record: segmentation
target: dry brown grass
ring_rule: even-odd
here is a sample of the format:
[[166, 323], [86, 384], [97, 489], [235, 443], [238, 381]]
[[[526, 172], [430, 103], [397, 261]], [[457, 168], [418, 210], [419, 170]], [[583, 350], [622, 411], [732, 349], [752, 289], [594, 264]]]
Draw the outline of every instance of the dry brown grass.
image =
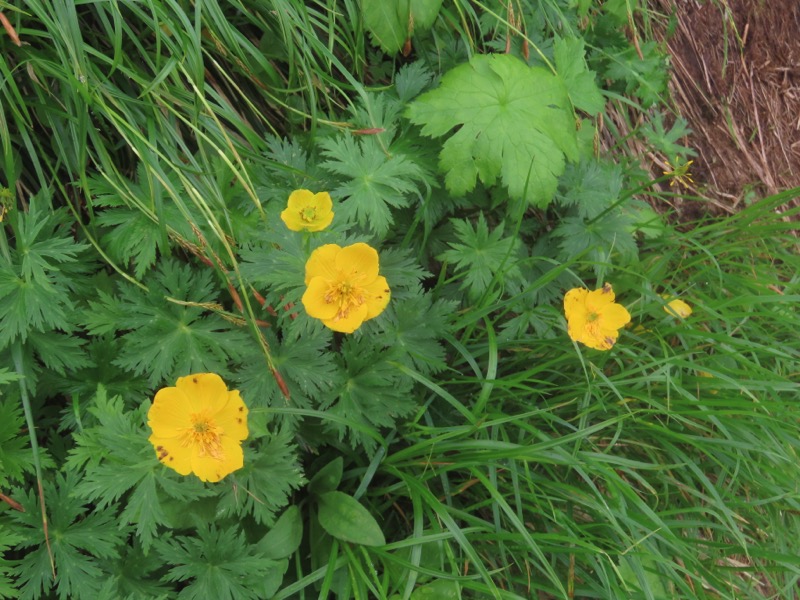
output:
[[700, 154], [692, 168], [699, 186], [697, 192], [725, 211], [734, 211], [746, 201], [800, 186], [800, 3], [796, 0], [652, 0], [651, 5], [659, 14], [675, 16], [677, 22], [673, 35], [664, 38], [671, 55], [673, 70], [670, 90], [677, 109], [693, 130], [689, 143]]

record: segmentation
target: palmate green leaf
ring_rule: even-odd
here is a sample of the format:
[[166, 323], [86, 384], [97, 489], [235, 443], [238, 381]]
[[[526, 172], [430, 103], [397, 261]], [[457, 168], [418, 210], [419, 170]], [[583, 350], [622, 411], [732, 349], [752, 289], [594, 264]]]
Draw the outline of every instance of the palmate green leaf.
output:
[[33, 457], [29, 448], [30, 442], [26, 434], [22, 432], [25, 422], [18, 402], [3, 398], [0, 402], [0, 490], [7, 489], [11, 481], [20, 482], [24, 473], [33, 471]]
[[417, 294], [405, 299], [393, 299], [386, 313], [388, 322], [383, 327], [384, 343], [392, 350], [395, 359], [423, 374], [438, 372], [446, 367], [444, 349], [439, 340], [448, 332], [451, 319], [456, 310], [457, 302], [444, 300], [433, 301], [430, 294], [423, 294], [421, 290], [417, 290]]
[[502, 223], [490, 233], [486, 220], [481, 212], [475, 227], [469, 220], [452, 220], [459, 242], [449, 242], [450, 249], [441, 254], [438, 258], [456, 266], [456, 274], [463, 277], [462, 288], [466, 290], [471, 299], [476, 299], [486, 292], [491, 282], [496, 279], [506, 284], [520, 279], [521, 275], [517, 265], [518, 253], [521, 247], [518, 237], [503, 237], [504, 227]]
[[[341, 353], [345, 375], [341, 383], [320, 407], [365, 428], [370, 429], [393, 426], [395, 420], [408, 414], [415, 409], [416, 401], [411, 392], [412, 385], [408, 378], [401, 375], [395, 366], [389, 364], [390, 355], [376, 347], [373, 339], [366, 336], [346, 338], [342, 344]], [[360, 445], [370, 448], [376, 443], [374, 439], [356, 427], [346, 427], [332, 422], [329, 427], [338, 432], [340, 440], [348, 436], [353, 446]]]
[[446, 172], [445, 181], [448, 190], [455, 195], [463, 195], [474, 189], [478, 178], [487, 186], [493, 186], [500, 177], [512, 198], [525, 200], [534, 205], [545, 207], [552, 198], [567, 159], [577, 160], [578, 151], [575, 121], [567, 89], [562, 80], [543, 68], [526, 66], [522, 61], [510, 55], [481, 55], [449, 71], [442, 79], [440, 87], [422, 95], [409, 106], [408, 115], [411, 121], [422, 126], [422, 134], [432, 137], [440, 137], [458, 129], [444, 144], [440, 156], [440, 167]]
[[370, 32], [374, 43], [389, 54], [395, 54], [402, 48], [406, 40], [417, 30], [425, 30], [432, 26], [441, 8], [442, 0], [361, 0], [365, 28]]
[[257, 451], [245, 446], [244, 467], [235, 473], [237, 486], [229, 488], [221, 497], [217, 510], [219, 515], [228, 516], [235, 515], [240, 518], [250, 514], [258, 523], [272, 525], [275, 519], [275, 513], [287, 505], [289, 496], [293, 490], [298, 489], [305, 481], [300, 465], [297, 460], [295, 447], [292, 443], [293, 435], [288, 429], [261, 440]]
[[[74, 327], [71, 318], [74, 308], [70, 292], [73, 288], [73, 279], [62, 270], [77, 262], [87, 246], [75, 242], [65, 220], [64, 210], [52, 211], [43, 194], [31, 198], [28, 212], [14, 211], [9, 219], [14, 236], [14, 244], [10, 251], [11, 262], [0, 263], [0, 312], [3, 316], [3, 325], [0, 329], [0, 350], [16, 339], [25, 342], [30, 331], [44, 331], [59, 329], [69, 333]], [[77, 274], [81, 269], [69, 268]]]
[[605, 73], [605, 77], [623, 82], [625, 93], [636, 95], [641, 101], [642, 107], [647, 108], [659, 102], [667, 90], [669, 71], [666, 67], [666, 56], [654, 40], [643, 44], [636, 48], [631, 46], [610, 55], [610, 63]]
[[580, 217], [568, 217], [563, 219], [561, 224], [551, 234], [560, 239], [560, 257], [565, 262], [573, 260], [579, 256], [595, 264], [595, 271], [599, 275], [611, 256], [617, 257], [620, 263], [625, 264], [635, 259], [638, 254], [638, 248], [632, 234], [633, 222], [631, 218], [618, 212], [611, 212], [589, 223]]
[[150, 384], [154, 386], [165, 381], [172, 382], [178, 376], [194, 372], [211, 371], [224, 374], [228, 363], [240, 355], [240, 348], [247, 344], [250, 338], [239, 328], [219, 316], [208, 311], [201, 305], [217, 303], [217, 290], [212, 282], [212, 273], [207, 269], [197, 270], [173, 260], [165, 260], [145, 282], [150, 292], [126, 283], [120, 283], [118, 296], [101, 295], [101, 302], [90, 302], [90, 309], [85, 316], [87, 328], [92, 334], [106, 334], [115, 330], [123, 343], [114, 364], [139, 375], [146, 375]]
[[383, 546], [386, 542], [383, 532], [375, 519], [364, 506], [351, 496], [339, 491], [331, 491], [323, 494], [318, 497], [319, 510], [318, 515], [319, 521], [325, 531], [332, 536], [343, 541], [368, 546]]
[[621, 168], [616, 164], [609, 161], [603, 162], [593, 159], [569, 165], [559, 185], [557, 200], [562, 205], [575, 208], [579, 216], [590, 219], [598, 216], [619, 200], [623, 185], [623, 177]]
[[588, 69], [584, 56], [584, 40], [580, 38], [556, 38], [554, 45], [554, 56], [558, 75], [565, 84], [571, 101], [579, 109], [591, 115], [595, 115], [603, 111], [605, 100], [595, 80], [595, 73]]
[[34, 486], [26, 490], [15, 490], [15, 496], [24, 507], [25, 512], [14, 512], [13, 517], [20, 527], [25, 539], [19, 543], [19, 547], [34, 549], [23, 557], [15, 571], [21, 591], [20, 599], [36, 599], [49, 594], [54, 590], [60, 599], [90, 600], [96, 598], [105, 574], [100, 567], [98, 559], [112, 559], [118, 557], [119, 547], [124, 544], [127, 536], [124, 528], [120, 528], [113, 511], [96, 510], [84, 505], [73, 494], [79, 475], [69, 471], [65, 474], [57, 474], [53, 481], [44, 481], [44, 491], [48, 509], [48, 535], [58, 577], [53, 581], [37, 493]]
[[19, 592], [14, 583], [12, 574], [13, 564], [4, 558], [4, 554], [21, 542], [23, 538], [0, 524], [0, 599], [11, 598], [18, 598]]
[[241, 529], [233, 526], [225, 528], [213, 525], [199, 528], [196, 537], [180, 536], [157, 540], [156, 549], [163, 562], [170, 567], [163, 580], [173, 582], [181, 582], [182, 588], [177, 597], [181, 599], [198, 600], [258, 600], [265, 598], [264, 587], [272, 571], [279, 568], [278, 563], [263, 556], [256, 545], [248, 544]]
[[399, 153], [387, 155], [376, 140], [369, 138], [359, 139], [349, 135], [321, 140], [322, 154], [328, 159], [321, 165], [326, 169], [343, 177], [346, 181], [331, 192], [336, 198], [347, 198], [339, 204], [337, 216], [348, 222], [356, 222], [362, 227], [381, 236], [385, 235], [394, 221], [390, 209], [409, 206], [412, 194], [418, 193], [419, 185], [426, 179], [423, 170], [411, 159]]

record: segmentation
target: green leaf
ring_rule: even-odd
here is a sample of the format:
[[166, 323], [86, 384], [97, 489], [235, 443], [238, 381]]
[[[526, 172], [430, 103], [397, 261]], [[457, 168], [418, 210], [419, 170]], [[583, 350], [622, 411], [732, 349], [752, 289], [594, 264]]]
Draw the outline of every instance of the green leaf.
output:
[[17, 547], [36, 548], [25, 555], [15, 570], [22, 593], [20, 598], [36, 598], [55, 589], [60, 599], [90, 600], [96, 597], [105, 574], [100, 567], [99, 559], [112, 559], [118, 557], [119, 549], [125, 542], [126, 534], [120, 527], [112, 511], [102, 511], [85, 505], [72, 494], [79, 474], [67, 471], [66, 475], [57, 474], [53, 481], [45, 481], [44, 486], [45, 496], [48, 500], [48, 535], [58, 577], [53, 580], [40, 510], [38, 495], [34, 488], [24, 491], [15, 491], [15, 496], [24, 507], [25, 512], [14, 512], [13, 517], [21, 526], [25, 538]]
[[239, 356], [241, 348], [247, 345], [249, 338], [242, 330], [204, 307], [217, 305], [217, 290], [212, 281], [212, 273], [207, 269], [197, 270], [173, 260], [166, 260], [145, 280], [149, 293], [128, 283], [120, 283], [117, 297], [102, 295], [99, 302], [91, 303], [85, 317], [87, 327], [92, 334], [103, 334], [115, 331], [123, 342], [113, 363], [138, 375], [146, 375], [150, 384], [154, 386], [188, 373], [209, 371], [224, 374], [231, 359]]
[[485, 217], [480, 213], [475, 228], [469, 220], [452, 220], [459, 242], [449, 242], [450, 249], [441, 254], [438, 258], [456, 266], [456, 274], [463, 277], [461, 287], [467, 291], [471, 299], [475, 300], [485, 293], [492, 281], [496, 279], [501, 282], [520, 278], [521, 274], [516, 264], [520, 247], [519, 238], [503, 237], [504, 228], [502, 223], [490, 233]]
[[329, 159], [321, 165], [326, 169], [343, 177], [347, 180], [333, 191], [334, 197], [347, 198], [338, 205], [337, 216], [349, 223], [353, 221], [383, 237], [394, 221], [390, 209], [409, 206], [412, 194], [418, 193], [419, 183], [425, 179], [422, 169], [410, 159], [399, 153], [387, 155], [379, 146], [376, 140], [369, 138], [358, 140], [350, 135], [321, 141], [322, 154]]
[[453, 69], [442, 78], [440, 87], [422, 95], [409, 106], [408, 115], [411, 121], [422, 126], [422, 134], [432, 137], [442, 137], [454, 129], [458, 129], [444, 144], [440, 156], [440, 166], [446, 173], [445, 184], [451, 193], [460, 196], [474, 189], [478, 178], [487, 186], [494, 185], [499, 176], [513, 199], [525, 199], [532, 204], [543, 207], [550, 202], [567, 159], [576, 160], [578, 153], [575, 119], [565, 85], [559, 78], [543, 68], [526, 66], [522, 61], [510, 55], [481, 55]]
[[408, 25], [408, 20], [402, 17], [402, 7], [408, 5], [408, 0], [361, 0], [363, 14], [364, 26], [370, 33], [374, 44], [380, 47], [388, 54], [395, 54], [401, 49], [407, 37]]
[[312, 478], [309, 483], [308, 488], [310, 494], [319, 495], [331, 491], [335, 491], [338, 487], [341, 481], [343, 473], [343, 458], [339, 456], [322, 467]]
[[337, 491], [330, 491], [318, 497], [319, 508], [318, 517], [321, 525], [331, 536], [343, 541], [368, 546], [381, 546], [386, 544], [383, 533], [374, 517], [354, 498], [344, 493]]
[[0, 491], [8, 488], [9, 482], [21, 480], [25, 472], [31, 472], [33, 468], [32, 454], [29, 448], [29, 441], [26, 435], [21, 435], [25, 422], [18, 402], [0, 399]]
[[635, 593], [629, 597], [633, 600], [642, 600], [646, 598], [652, 600], [669, 600], [675, 596], [667, 590], [663, 578], [658, 574], [656, 563], [652, 555], [648, 554], [630, 555], [621, 560], [618, 569], [619, 574], [626, 588]]
[[255, 545], [247, 544], [243, 531], [236, 526], [222, 527], [211, 526], [198, 528], [196, 537], [183, 536], [157, 541], [156, 548], [165, 565], [171, 565], [163, 580], [183, 583], [179, 597], [194, 600], [259, 600], [264, 597], [262, 588], [266, 579], [277, 566], [275, 562], [264, 557]]
[[327, 427], [338, 432], [341, 440], [347, 433], [353, 445], [360, 444], [370, 448], [375, 444], [376, 428], [393, 426], [397, 418], [402, 417], [413, 411], [416, 405], [416, 399], [411, 393], [411, 382], [390, 363], [391, 353], [375, 347], [374, 336], [347, 337], [342, 344], [343, 369], [345, 374], [339, 386], [320, 407], [353, 423], [348, 427], [332, 421]]
[[419, 289], [417, 294], [407, 299], [393, 299], [387, 312], [388, 322], [384, 328], [386, 343], [395, 353], [396, 359], [423, 374], [438, 372], [446, 368], [445, 351], [439, 341], [448, 332], [451, 316], [456, 312], [457, 302], [443, 300], [433, 301], [430, 294], [423, 294]]
[[381, 47], [387, 54], [394, 54], [401, 50], [405, 42], [416, 31], [430, 28], [438, 15], [443, 0], [362, 0], [362, 6], [364, 26], [370, 33], [375, 44]]
[[557, 73], [567, 88], [570, 99], [575, 107], [591, 115], [595, 115], [603, 111], [605, 104], [605, 100], [595, 80], [595, 73], [588, 69], [584, 56], [584, 40], [580, 38], [556, 38], [554, 45], [554, 55]]
[[630, 47], [610, 55], [611, 62], [605, 73], [605, 77], [623, 82], [625, 93], [636, 95], [641, 101], [642, 107], [647, 108], [660, 102], [662, 96], [666, 93], [669, 71], [666, 67], [666, 57], [664, 53], [655, 42], [647, 42], [636, 48]]
[[275, 519], [275, 513], [287, 505], [290, 493], [305, 483], [301, 467], [297, 461], [296, 449], [292, 442], [293, 438], [290, 431], [284, 430], [269, 437], [261, 438], [257, 451], [248, 446], [244, 448], [245, 455], [243, 468], [235, 472], [236, 486], [228, 486], [221, 495], [217, 510], [217, 515], [243, 517], [250, 514], [257, 523], [271, 525]]
[[277, 560], [291, 556], [300, 546], [303, 534], [303, 522], [300, 510], [297, 506], [292, 505], [279, 517], [270, 531], [258, 542], [257, 547], [266, 558]]
[[71, 298], [75, 280], [71, 275], [78, 274], [83, 267], [78, 260], [87, 246], [75, 242], [71, 232], [65, 223], [64, 210], [52, 211], [46, 198], [40, 195], [31, 198], [28, 213], [14, 211], [10, 219], [14, 240], [14, 247], [9, 249], [10, 262], [3, 261], [0, 267], [0, 313], [3, 317], [3, 325], [0, 329], [0, 350], [17, 338], [24, 343], [30, 333], [36, 331], [42, 332], [58, 329], [68, 332], [75, 328], [71, 318], [75, 311]]
[[575, 208], [581, 217], [590, 219], [598, 216], [619, 200], [623, 185], [622, 169], [618, 165], [609, 161], [600, 161], [596, 159], [584, 160], [577, 164], [569, 165], [560, 183], [557, 199], [562, 205]]
[[445, 580], [438, 580], [436, 581], [416, 588], [411, 595], [411, 600], [459, 600], [461, 597], [460, 585], [455, 581]]
[[19, 592], [14, 584], [12, 575], [13, 563], [4, 559], [3, 555], [23, 540], [23, 538], [0, 525], [0, 598], [19, 598]]

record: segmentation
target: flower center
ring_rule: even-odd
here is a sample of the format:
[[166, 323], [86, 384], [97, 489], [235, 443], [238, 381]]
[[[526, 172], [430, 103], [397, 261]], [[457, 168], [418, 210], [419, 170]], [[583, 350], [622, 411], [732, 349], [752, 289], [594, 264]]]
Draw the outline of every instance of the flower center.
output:
[[191, 446], [198, 451], [200, 457], [209, 456], [220, 461], [224, 459], [224, 454], [222, 448], [221, 439], [222, 431], [208, 414], [203, 412], [192, 414], [190, 417], [192, 424], [183, 432], [182, 446]]
[[316, 218], [316, 208], [309, 206], [304, 208], [300, 212], [300, 216], [303, 221], [308, 223], [313, 222]]
[[326, 292], [324, 299], [327, 304], [338, 304], [338, 311], [333, 320], [340, 320], [348, 317], [350, 311], [362, 305], [366, 300], [364, 291], [360, 285], [350, 280], [340, 280], [331, 282]]

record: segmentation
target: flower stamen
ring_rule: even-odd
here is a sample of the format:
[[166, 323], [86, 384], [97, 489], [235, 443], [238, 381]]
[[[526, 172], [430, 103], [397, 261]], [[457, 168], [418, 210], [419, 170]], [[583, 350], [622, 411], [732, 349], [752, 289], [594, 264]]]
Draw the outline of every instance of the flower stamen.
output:
[[198, 455], [202, 457], [207, 456], [222, 461], [225, 457], [222, 449], [221, 436], [223, 432], [206, 413], [196, 413], [189, 416], [192, 424], [183, 434], [181, 444], [184, 447], [192, 447], [198, 450]]

